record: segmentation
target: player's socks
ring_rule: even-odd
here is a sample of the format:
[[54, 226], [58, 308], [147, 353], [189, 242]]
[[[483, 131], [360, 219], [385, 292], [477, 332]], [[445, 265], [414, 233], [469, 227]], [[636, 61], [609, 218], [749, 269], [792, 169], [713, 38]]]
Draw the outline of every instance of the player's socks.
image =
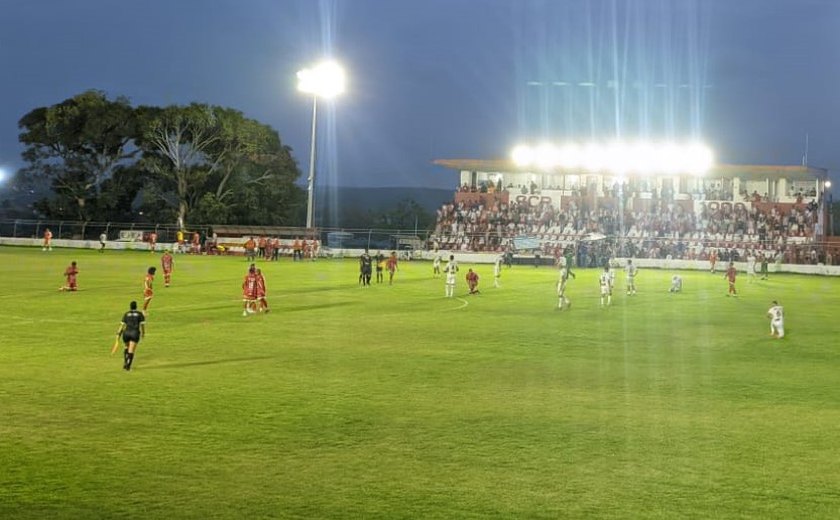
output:
[[128, 364], [128, 357], [129, 355], [128, 350], [126, 347], [124, 350], [124, 364], [123, 368], [125, 368]]
[[133, 352], [129, 352], [128, 355], [128, 357], [126, 365], [126, 370], [130, 370], [133, 362], [134, 357], [134, 353]]

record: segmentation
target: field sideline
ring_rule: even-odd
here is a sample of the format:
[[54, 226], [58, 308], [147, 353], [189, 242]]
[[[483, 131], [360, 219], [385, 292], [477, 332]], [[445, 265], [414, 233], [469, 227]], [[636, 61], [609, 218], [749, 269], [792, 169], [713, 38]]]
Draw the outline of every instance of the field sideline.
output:
[[[160, 266], [160, 255], [130, 252], [0, 247], [0, 518], [582, 518], [840, 518], [840, 358], [838, 354], [840, 278], [778, 274], [752, 284], [740, 273], [738, 298], [727, 298], [723, 273], [683, 272], [684, 294], [668, 294], [671, 271], [639, 270], [636, 297], [625, 296], [621, 271], [611, 308], [599, 309], [597, 270], [579, 270], [567, 289], [573, 309], [556, 311], [556, 269], [519, 266], [504, 270], [500, 289], [493, 288], [492, 265], [461, 265], [456, 299], [444, 299], [443, 279], [432, 279], [430, 262], [402, 262], [393, 286], [358, 287], [356, 259], [259, 263], [267, 278], [271, 314], [241, 317], [240, 287], [247, 265], [242, 257], [176, 256], [173, 286], [165, 290], [159, 269], [147, 329], [130, 374], [121, 370], [122, 356], [108, 354], [120, 319], [132, 299], [142, 302], [142, 280], [147, 266]], [[784, 304], [787, 338], [773, 341], [765, 314], [774, 298]], [[57, 292], [70, 260], [79, 262], [79, 293]], [[481, 294], [468, 297], [464, 277], [469, 266], [481, 274]]]

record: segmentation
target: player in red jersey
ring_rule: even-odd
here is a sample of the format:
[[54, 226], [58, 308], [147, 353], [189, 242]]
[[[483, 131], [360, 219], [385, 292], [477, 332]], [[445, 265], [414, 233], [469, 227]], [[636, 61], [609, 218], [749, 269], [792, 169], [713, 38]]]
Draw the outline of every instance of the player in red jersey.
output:
[[47, 227], [44, 232], [43, 239], [43, 244], [42, 251], [52, 250], [51, 246], [52, 234], [51, 230]]
[[392, 251], [386, 263], [386, 267], [389, 273], [389, 285], [393, 283], [393, 279], [395, 272], [397, 268], [397, 264], [398, 262], [396, 252]]
[[174, 264], [174, 260], [168, 249], [164, 253], [161, 258], [161, 263], [164, 274], [165, 287], [169, 287], [171, 282], [171, 276]]
[[727, 270], [724, 277], [728, 280], [728, 291], [727, 296], [737, 296], [737, 292], [735, 286], [737, 271], [734, 265], [734, 262], [730, 262]]
[[471, 269], [469, 269], [466, 276], [466, 280], [468, 284], [469, 290], [469, 294], [479, 294], [478, 286], [479, 278], [478, 274]]
[[64, 275], [66, 278], [66, 285], [59, 288], [60, 291], [70, 291], [74, 292], [77, 291], [77, 280], [76, 278], [79, 271], [78, 270], [76, 262], [72, 261], [70, 265], [65, 269]]
[[144, 299], [143, 309], [144, 315], [147, 311], [150, 303], [153, 297], [153, 284], [154, 278], [156, 271], [156, 267], [148, 267], [147, 274], [144, 280], [144, 289], [143, 293]]
[[157, 237], [157, 233], [153, 231], [149, 235], [149, 240], [150, 252], [153, 253], [155, 252], [156, 248]]
[[243, 316], [247, 316], [247, 314], [254, 312], [253, 307], [257, 297], [257, 282], [256, 269], [254, 264], [251, 264], [248, 273], [245, 277], [242, 285], [243, 293]]
[[716, 271], [717, 254], [717, 250], [716, 249], [712, 249], [709, 255], [710, 271], [713, 275]]
[[268, 313], [270, 311], [266, 296], [267, 291], [265, 279], [260, 269], [256, 269], [255, 273], [256, 275], [256, 286], [255, 295], [256, 299], [259, 303], [259, 312], [264, 312]]

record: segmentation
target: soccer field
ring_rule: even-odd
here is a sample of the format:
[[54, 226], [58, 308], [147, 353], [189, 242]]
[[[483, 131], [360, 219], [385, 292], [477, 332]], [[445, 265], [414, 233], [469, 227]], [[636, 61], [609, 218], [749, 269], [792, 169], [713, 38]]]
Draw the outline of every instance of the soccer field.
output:
[[[146, 330], [131, 372], [121, 370], [122, 356], [109, 354], [119, 322], [132, 298], [142, 303], [142, 282], [147, 266], [160, 266], [159, 254], [3, 248], [0, 258], [0, 518], [582, 518], [837, 518], [840, 514], [840, 356], [838, 350], [840, 279], [772, 274], [769, 281], [738, 280], [739, 298], [728, 298], [723, 273], [684, 272], [684, 293], [669, 294], [671, 272], [640, 269], [636, 297], [625, 296], [621, 271], [611, 308], [599, 308], [597, 270], [580, 270], [566, 289], [573, 308], [556, 311], [556, 269], [519, 266], [503, 270], [502, 288], [493, 288], [492, 265], [461, 265], [456, 298], [445, 299], [443, 279], [433, 279], [429, 262], [402, 262], [394, 283], [358, 287], [356, 259], [263, 263], [272, 313], [242, 317], [240, 286], [248, 264], [240, 257], [176, 256], [173, 286], [165, 289], [159, 269]], [[775, 298], [784, 305], [787, 338], [772, 340], [766, 313]], [[78, 261], [80, 292], [58, 292], [69, 261]], [[471, 266], [481, 275], [481, 294], [468, 297], [463, 277]]]

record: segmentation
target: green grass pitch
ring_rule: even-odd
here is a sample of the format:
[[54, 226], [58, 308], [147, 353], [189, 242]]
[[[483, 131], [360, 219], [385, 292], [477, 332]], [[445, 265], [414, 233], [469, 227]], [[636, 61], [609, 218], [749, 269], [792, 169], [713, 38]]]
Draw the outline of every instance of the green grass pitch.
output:
[[[491, 265], [475, 266], [482, 278], [479, 295], [467, 296], [462, 263], [456, 299], [445, 299], [443, 280], [432, 278], [430, 262], [402, 262], [394, 283], [359, 288], [355, 259], [264, 263], [272, 313], [243, 318], [239, 290], [247, 265], [243, 258], [176, 256], [173, 286], [165, 290], [159, 270], [146, 332], [130, 374], [121, 369], [122, 356], [109, 353], [120, 318], [132, 299], [140, 300], [145, 268], [159, 265], [159, 254], [32, 249], [3, 247], [0, 256], [0, 518], [839, 518], [840, 508], [840, 358], [838, 354], [840, 279], [775, 274], [766, 282], [738, 278], [739, 298], [727, 298], [723, 273], [684, 272], [684, 294], [668, 294], [670, 272], [640, 269], [635, 298], [622, 293], [623, 272], [611, 308], [598, 308], [597, 270], [580, 270], [568, 288], [572, 309], [556, 311], [556, 270], [521, 266], [503, 270], [502, 288], [493, 288]], [[766, 313], [773, 298], [785, 305], [787, 338], [771, 340]], [[79, 293], [59, 293], [63, 269], [72, 259], [79, 262]]]

